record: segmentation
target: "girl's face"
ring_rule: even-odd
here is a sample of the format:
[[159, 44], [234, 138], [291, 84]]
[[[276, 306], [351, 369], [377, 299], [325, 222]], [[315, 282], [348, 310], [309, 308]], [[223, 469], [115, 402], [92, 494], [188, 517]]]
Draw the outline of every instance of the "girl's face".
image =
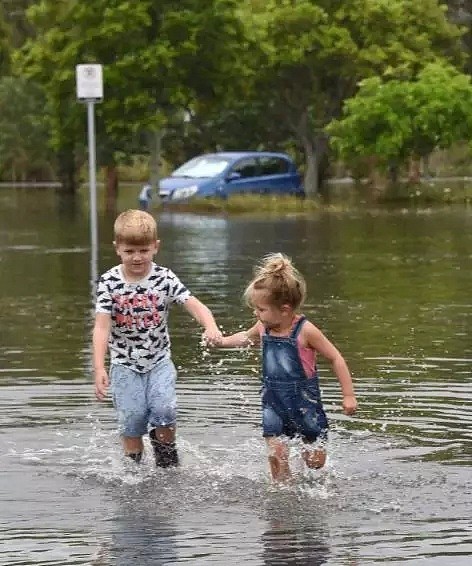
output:
[[148, 244], [138, 245], [122, 243], [114, 245], [117, 254], [121, 260], [125, 277], [129, 278], [131, 280], [137, 281], [147, 276], [150, 270], [154, 255], [157, 253], [159, 245], [159, 241], [155, 241]]
[[251, 302], [256, 318], [267, 328], [274, 330], [284, 330], [288, 321], [290, 324], [294, 313], [287, 305], [280, 307], [275, 306], [269, 303], [267, 291], [261, 290], [254, 290], [251, 297]]

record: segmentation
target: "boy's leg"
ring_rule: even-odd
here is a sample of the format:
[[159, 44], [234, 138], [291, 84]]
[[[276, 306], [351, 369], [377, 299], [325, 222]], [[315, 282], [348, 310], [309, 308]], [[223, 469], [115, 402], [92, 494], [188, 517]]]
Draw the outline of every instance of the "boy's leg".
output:
[[175, 442], [176, 428], [176, 393], [175, 389], [176, 377], [176, 368], [170, 359], [165, 359], [149, 372], [149, 380], [147, 392], [147, 398], [150, 411], [150, 424], [151, 428], [149, 435], [154, 452], [157, 467], [170, 467], [179, 465], [179, 460]]
[[140, 463], [144, 449], [142, 437], [132, 437], [122, 436], [122, 443], [125, 455], [133, 460], [137, 463]]
[[144, 450], [143, 445], [142, 437], [147, 431], [147, 413], [144, 382], [142, 376], [129, 368], [117, 364], [112, 366], [110, 372], [112, 397], [114, 406], [117, 412], [118, 421], [124, 453], [136, 462], [140, 462]]
[[291, 474], [289, 464], [289, 448], [286, 442], [283, 441], [276, 437], [267, 437], [266, 441], [268, 449], [268, 457], [271, 474], [273, 480], [279, 482], [285, 482], [291, 479]]
[[176, 467], [179, 463], [175, 440], [175, 427], [156, 427], [150, 431], [149, 435], [154, 452], [156, 465], [158, 467]]

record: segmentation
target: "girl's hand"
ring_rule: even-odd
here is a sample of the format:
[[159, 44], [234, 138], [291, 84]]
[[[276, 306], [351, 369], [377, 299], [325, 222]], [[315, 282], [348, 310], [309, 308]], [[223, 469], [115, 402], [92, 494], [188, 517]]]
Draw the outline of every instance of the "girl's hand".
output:
[[357, 401], [355, 396], [353, 395], [345, 395], [343, 398], [343, 410], [346, 415], [352, 415], [356, 412], [357, 408]]

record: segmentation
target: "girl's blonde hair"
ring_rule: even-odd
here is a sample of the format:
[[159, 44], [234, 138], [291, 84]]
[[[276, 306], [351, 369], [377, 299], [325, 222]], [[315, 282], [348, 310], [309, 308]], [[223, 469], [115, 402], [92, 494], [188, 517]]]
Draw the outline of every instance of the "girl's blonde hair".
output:
[[274, 253], [265, 256], [259, 264], [254, 268], [254, 276], [252, 280], [248, 285], [244, 293], [244, 299], [249, 306], [252, 306], [252, 296], [254, 291], [259, 290], [263, 290], [267, 292], [267, 299], [270, 304], [279, 308], [287, 304], [295, 310], [299, 308], [304, 302], [306, 295], [306, 285], [304, 277], [301, 274], [294, 266], [290, 258], [282, 253]]
[[157, 240], [157, 225], [155, 220], [152, 215], [144, 211], [131, 209], [120, 214], [116, 219], [114, 225], [114, 238], [115, 244], [142, 245], [147, 245]]

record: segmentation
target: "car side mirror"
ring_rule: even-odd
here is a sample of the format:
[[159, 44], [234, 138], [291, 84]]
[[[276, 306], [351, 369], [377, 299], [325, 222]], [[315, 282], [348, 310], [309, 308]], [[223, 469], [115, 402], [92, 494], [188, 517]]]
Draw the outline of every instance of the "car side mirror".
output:
[[241, 178], [241, 174], [237, 172], [230, 172], [227, 176], [226, 178], [227, 182], [230, 182]]

